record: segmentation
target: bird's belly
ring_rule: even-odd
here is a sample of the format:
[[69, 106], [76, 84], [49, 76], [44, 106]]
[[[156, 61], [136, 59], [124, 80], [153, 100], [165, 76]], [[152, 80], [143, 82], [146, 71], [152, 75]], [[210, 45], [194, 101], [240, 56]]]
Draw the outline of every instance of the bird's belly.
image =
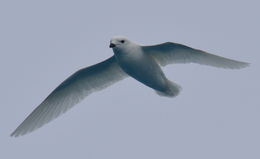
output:
[[140, 82], [156, 90], [161, 91], [165, 90], [167, 86], [167, 80], [159, 65], [154, 61], [151, 59], [147, 57], [146, 58], [138, 59], [128, 59], [120, 64], [121, 67], [126, 73], [134, 78]]

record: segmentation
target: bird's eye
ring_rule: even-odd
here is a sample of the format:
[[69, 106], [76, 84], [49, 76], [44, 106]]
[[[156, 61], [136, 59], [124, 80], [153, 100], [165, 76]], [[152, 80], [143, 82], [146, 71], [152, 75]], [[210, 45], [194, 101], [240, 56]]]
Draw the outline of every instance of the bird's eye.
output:
[[119, 41], [122, 43], [123, 43], [126, 41], [124, 40]]

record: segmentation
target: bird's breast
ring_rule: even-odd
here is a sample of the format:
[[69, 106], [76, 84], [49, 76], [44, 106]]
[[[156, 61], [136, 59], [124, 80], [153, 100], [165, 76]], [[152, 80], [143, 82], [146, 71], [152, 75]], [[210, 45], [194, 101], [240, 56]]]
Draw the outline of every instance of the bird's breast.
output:
[[160, 67], [151, 57], [147, 56], [144, 54], [137, 54], [139, 55], [135, 55], [122, 57], [117, 58], [118, 62], [120, 66], [126, 73], [134, 78], [140, 82], [152, 88], [161, 91], [159, 90], [164, 90], [166, 85], [166, 78]]

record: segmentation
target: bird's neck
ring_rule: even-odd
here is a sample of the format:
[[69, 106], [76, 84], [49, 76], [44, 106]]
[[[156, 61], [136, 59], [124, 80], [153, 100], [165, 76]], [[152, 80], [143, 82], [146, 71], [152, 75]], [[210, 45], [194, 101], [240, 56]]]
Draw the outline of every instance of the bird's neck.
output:
[[122, 65], [126, 64], [130, 62], [130, 63], [138, 61], [144, 57], [142, 56], [144, 56], [142, 51], [140, 47], [129, 47], [127, 48], [119, 49], [115, 49], [113, 50], [116, 58], [120, 65], [122, 64]]

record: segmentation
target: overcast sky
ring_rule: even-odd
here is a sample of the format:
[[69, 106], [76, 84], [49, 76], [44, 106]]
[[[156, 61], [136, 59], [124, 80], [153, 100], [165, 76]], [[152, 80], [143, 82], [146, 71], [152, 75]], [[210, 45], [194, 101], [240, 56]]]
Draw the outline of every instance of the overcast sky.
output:
[[[0, 90], [1, 100], [0, 123], [1, 127], [0, 136], [0, 158], [43, 159], [59, 158], [66, 159], [76, 158], [93, 159], [192, 159], [260, 159], [260, 130], [259, 126], [260, 118], [259, 92], [260, 88], [259, 63], [260, 54], [259, 43], [260, 39], [259, 2], [251, 0], [221, 0], [215, 1], [201, 0], [191, 1], [183, 0], [177, 1], [173, 0], [156, 2], [135, 0], [124, 1], [120, 0], [98, 1], [70, 1], [58, 0], [32, 1], [5, 0], [0, 2], [0, 71], [1, 75]], [[66, 114], [32, 133], [18, 138], [10, 138], [10, 134], [39, 103], [59, 84], [66, 78], [79, 69], [99, 62], [113, 55], [112, 49], [108, 48], [110, 38], [116, 35], [123, 35], [134, 41], [148, 45], [170, 41], [180, 43], [219, 55], [251, 63], [250, 67], [240, 70], [227, 70], [193, 64], [183, 65], [170, 65], [163, 69], [167, 77], [182, 86], [183, 90], [177, 98], [164, 98], [159, 96], [151, 89], [130, 78], [122, 81], [100, 92], [92, 94]]]

